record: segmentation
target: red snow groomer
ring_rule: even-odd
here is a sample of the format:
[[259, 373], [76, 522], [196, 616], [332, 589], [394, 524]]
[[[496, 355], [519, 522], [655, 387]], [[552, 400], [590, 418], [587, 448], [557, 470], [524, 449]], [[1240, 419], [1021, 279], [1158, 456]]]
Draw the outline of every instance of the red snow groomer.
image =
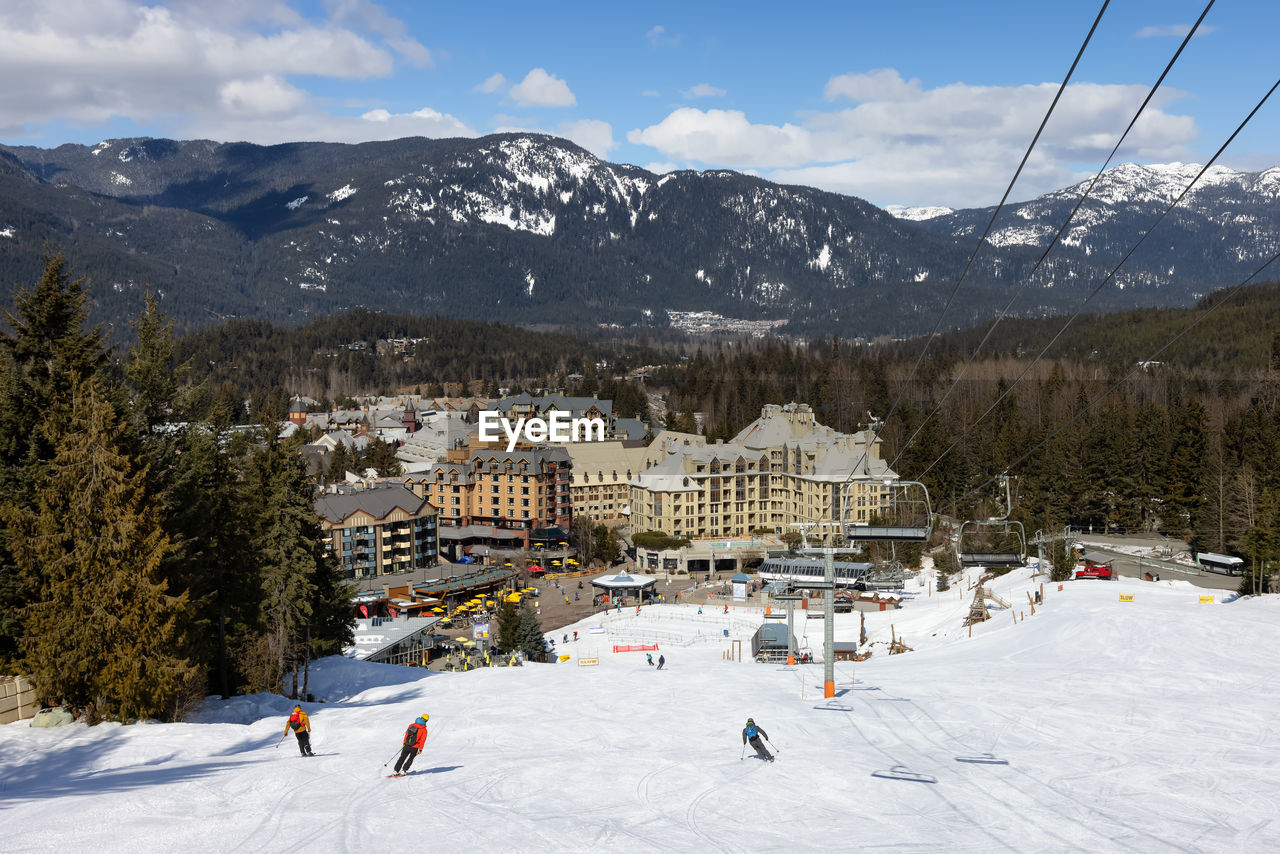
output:
[[1075, 567], [1074, 574], [1074, 579], [1086, 579], [1091, 578], [1095, 579], [1112, 580], [1116, 577], [1110, 560], [1103, 560], [1096, 556], [1091, 557], [1083, 557]]

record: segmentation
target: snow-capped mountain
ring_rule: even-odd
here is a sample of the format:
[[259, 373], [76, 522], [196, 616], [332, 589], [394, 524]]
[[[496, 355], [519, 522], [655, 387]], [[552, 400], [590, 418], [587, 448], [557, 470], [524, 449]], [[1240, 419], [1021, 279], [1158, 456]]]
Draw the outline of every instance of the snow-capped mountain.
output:
[[[670, 310], [708, 310], [735, 317], [788, 319], [796, 330], [866, 334], [919, 332], [931, 325], [970, 249], [975, 211], [911, 210], [893, 216], [859, 199], [796, 186], [783, 186], [729, 171], [655, 173], [600, 160], [569, 141], [535, 134], [505, 134], [473, 139], [411, 139], [356, 145], [305, 143], [269, 146], [146, 139], [104, 141], [94, 146], [0, 147], [0, 273], [11, 282], [33, 281], [45, 243], [65, 246], [75, 268], [87, 272], [101, 319], [120, 322], [137, 315], [144, 286], [154, 287], [181, 328], [207, 324], [227, 315], [296, 320], [359, 306], [394, 312], [431, 313], [520, 322], [647, 324]], [[1070, 200], [1050, 195], [1013, 209], [994, 246], [979, 257], [947, 326], [967, 326], [993, 313], [1032, 268], [1041, 218]], [[1141, 268], [1104, 307], [1183, 302], [1234, 269], [1227, 256], [1200, 240], [1176, 242], [1177, 257]], [[1016, 310], [1030, 316], [1071, 307], [1100, 270], [1099, 246], [1110, 242], [1084, 228], [1036, 274], [1032, 298]], [[1093, 220], [1119, 235], [1141, 216], [1131, 202], [1109, 205], [1100, 194]], [[1262, 214], [1223, 197], [1213, 214], [1243, 231], [1244, 217]], [[1202, 191], [1206, 211], [1214, 205], [1212, 195], [1244, 191], [1225, 179]], [[1189, 252], [1208, 258], [1188, 271], [1182, 256]]]
[[930, 219], [952, 213], [954, 209], [943, 206], [906, 207], [899, 205], [890, 205], [885, 207], [886, 212], [900, 219], [915, 221]]
[[[1053, 256], [1089, 259], [1110, 270], [1151, 226], [1162, 211], [1190, 186], [1190, 190], [1121, 270], [1116, 280], [1121, 287], [1169, 287], [1199, 291], [1240, 282], [1280, 247], [1280, 167], [1258, 172], [1242, 172], [1219, 166], [1210, 167], [1193, 187], [1191, 183], [1204, 167], [1197, 164], [1172, 163], [1152, 165], [1124, 164], [1105, 171], [1068, 227]], [[995, 247], [1045, 247], [1090, 184], [1090, 180], [1023, 202], [1006, 206], [988, 239]], [[933, 217], [909, 216], [926, 229], [957, 237], [976, 237], [989, 220], [993, 208], [960, 210]]]

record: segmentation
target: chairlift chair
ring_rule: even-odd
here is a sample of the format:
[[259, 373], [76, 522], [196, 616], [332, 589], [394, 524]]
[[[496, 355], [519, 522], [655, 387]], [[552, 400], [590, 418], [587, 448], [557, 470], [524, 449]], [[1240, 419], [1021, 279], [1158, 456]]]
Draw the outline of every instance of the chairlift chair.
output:
[[845, 484], [841, 497], [846, 536], [849, 541], [864, 542], [925, 542], [929, 539], [933, 518], [930, 500], [927, 488], [922, 482], [895, 480], [884, 483], [891, 489], [888, 510], [880, 514], [889, 521], [885, 524], [872, 525], [848, 522], [850, 503], [849, 491], [852, 483]]
[[[1027, 541], [1023, 523], [1007, 519], [1012, 509], [1011, 493], [1008, 476], [1003, 476], [1001, 480], [1005, 488], [1006, 496], [1005, 512], [1000, 516], [984, 520], [970, 520], [962, 523], [955, 547], [958, 564], [963, 567], [1016, 567], [1025, 565], [1027, 557]], [[979, 550], [989, 543], [993, 543], [986, 551]]]

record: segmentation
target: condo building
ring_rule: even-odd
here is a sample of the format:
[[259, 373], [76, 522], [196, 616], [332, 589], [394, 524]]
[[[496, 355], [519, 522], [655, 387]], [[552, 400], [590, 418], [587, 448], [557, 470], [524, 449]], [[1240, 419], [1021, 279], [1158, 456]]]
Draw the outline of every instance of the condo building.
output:
[[817, 423], [808, 404], [792, 404], [764, 406], [759, 417], [728, 442], [702, 445], [676, 440], [663, 440], [658, 452], [650, 454], [651, 465], [630, 481], [631, 528], [637, 532], [653, 530], [694, 540], [750, 537], [753, 532], [783, 533], [800, 523], [865, 523], [888, 509], [895, 474], [880, 457], [880, 442], [869, 430], [846, 435]]

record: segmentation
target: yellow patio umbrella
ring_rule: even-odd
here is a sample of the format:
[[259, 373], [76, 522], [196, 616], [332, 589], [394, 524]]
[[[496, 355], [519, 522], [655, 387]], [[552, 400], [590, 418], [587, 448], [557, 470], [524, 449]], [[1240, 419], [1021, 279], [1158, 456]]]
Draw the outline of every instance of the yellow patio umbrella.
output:
[[557, 559], [552, 561], [551, 562], [553, 566], [559, 566], [561, 565], [561, 561]]
[[567, 558], [567, 563], [574, 565], [578, 565], [578, 561], [573, 558]]
[[495, 602], [492, 600], [487, 600], [485, 604], [488, 606], [492, 606]]

